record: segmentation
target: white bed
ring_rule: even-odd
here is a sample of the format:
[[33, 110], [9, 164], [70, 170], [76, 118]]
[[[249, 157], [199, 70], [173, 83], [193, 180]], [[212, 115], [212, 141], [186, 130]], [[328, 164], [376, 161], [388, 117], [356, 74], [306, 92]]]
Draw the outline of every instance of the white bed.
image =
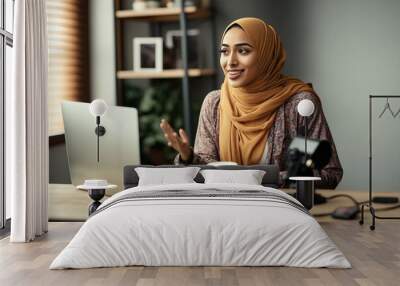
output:
[[[204, 184], [192, 183], [151, 186], [140, 186], [128, 189], [115, 195], [104, 202], [93, 216], [89, 218], [72, 240], [50, 265], [50, 269], [108, 267], [135, 265], [156, 266], [277, 266], [350, 268], [351, 265], [314, 218], [307, 213], [294, 198], [276, 189], [261, 186], [232, 184]], [[201, 194], [191, 197], [191, 193]], [[164, 196], [169, 192], [173, 196]]]

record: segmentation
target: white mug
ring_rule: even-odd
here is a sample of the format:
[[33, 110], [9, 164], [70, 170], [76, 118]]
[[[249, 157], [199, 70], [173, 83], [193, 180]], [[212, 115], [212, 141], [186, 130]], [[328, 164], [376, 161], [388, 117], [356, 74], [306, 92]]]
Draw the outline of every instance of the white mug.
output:
[[142, 11], [146, 9], [146, 2], [144, 1], [134, 1], [132, 4], [132, 6], [133, 10]]

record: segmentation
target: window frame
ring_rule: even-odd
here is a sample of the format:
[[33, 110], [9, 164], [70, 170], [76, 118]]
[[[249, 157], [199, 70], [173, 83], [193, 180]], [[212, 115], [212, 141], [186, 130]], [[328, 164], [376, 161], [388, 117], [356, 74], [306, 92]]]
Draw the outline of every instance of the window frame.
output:
[[[0, 34], [0, 57], [1, 61], [0, 72], [0, 237], [9, 233], [10, 227], [10, 219], [6, 219], [6, 201], [5, 174], [5, 127], [5, 114], [6, 88], [5, 84], [6, 64], [6, 46], [13, 48], [13, 33], [8, 32], [6, 29], [6, 14], [5, 16], [6, 8], [6, 0], [0, 0], [1, 9]], [[15, 11], [15, 0], [8, 0], [12, 1], [13, 9], [12, 8], [13, 13], [12, 17], [14, 21]], [[12, 31], [15, 29], [12, 27]]]

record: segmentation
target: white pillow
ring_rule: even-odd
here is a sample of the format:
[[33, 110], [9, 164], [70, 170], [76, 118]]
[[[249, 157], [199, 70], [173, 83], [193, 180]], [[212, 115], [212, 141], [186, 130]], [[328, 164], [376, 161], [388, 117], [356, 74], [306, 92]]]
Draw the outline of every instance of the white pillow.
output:
[[134, 169], [138, 175], [139, 179], [138, 186], [156, 185], [173, 184], [195, 183], [194, 179], [201, 168], [197, 167], [193, 167], [171, 168], [154, 168], [138, 167]]
[[229, 183], [244, 184], [257, 185], [261, 185], [263, 177], [266, 172], [262, 170], [202, 170], [200, 172], [204, 178], [206, 183]]

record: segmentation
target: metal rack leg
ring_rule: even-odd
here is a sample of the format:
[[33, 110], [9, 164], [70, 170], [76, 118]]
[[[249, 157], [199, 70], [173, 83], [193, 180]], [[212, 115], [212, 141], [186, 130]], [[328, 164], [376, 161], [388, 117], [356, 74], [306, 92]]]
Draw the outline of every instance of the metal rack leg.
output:
[[359, 221], [359, 224], [362, 225], [364, 224], [364, 209], [365, 205], [363, 204], [361, 204], [361, 217]]
[[370, 226], [370, 230], [375, 230], [375, 222], [376, 218], [375, 214], [375, 210], [372, 205], [371, 207], [370, 205], [370, 210], [372, 217], [372, 225]]

